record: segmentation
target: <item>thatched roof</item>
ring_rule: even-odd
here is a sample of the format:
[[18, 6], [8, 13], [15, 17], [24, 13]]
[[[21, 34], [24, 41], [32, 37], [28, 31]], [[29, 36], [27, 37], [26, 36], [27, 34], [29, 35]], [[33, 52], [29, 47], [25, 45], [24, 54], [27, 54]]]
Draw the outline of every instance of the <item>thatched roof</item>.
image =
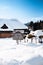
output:
[[[12, 29], [10, 30], [17, 29], [28, 29], [28, 27], [22, 23], [15, 19], [0, 19], [0, 30], [1, 28], [1, 27], [4, 28], [2, 27], [4, 23], [5, 24], [8, 26], [8, 29]], [[5, 27], [6, 29], [6, 26]]]

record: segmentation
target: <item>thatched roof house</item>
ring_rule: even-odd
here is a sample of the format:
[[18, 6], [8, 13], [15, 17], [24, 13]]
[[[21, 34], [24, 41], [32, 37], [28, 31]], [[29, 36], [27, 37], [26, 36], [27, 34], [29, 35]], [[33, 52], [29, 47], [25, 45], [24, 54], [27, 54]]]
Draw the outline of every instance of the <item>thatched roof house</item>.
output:
[[0, 19], [0, 37], [4, 37], [3, 38], [7, 37], [11, 37], [13, 33], [13, 30], [15, 32], [20, 31], [18, 32], [24, 33], [24, 31], [28, 29], [26, 26], [17, 20], [15, 19]]

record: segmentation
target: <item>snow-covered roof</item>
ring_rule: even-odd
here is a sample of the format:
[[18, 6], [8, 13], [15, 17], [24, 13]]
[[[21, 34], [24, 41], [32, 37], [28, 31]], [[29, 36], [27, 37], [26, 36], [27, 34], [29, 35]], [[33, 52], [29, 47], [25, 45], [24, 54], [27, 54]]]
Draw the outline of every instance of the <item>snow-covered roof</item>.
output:
[[33, 34], [37, 36], [43, 35], [43, 30], [37, 30], [35, 31], [31, 31], [30, 34]]
[[16, 29], [27, 29], [27, 26], [26, 26], [22, 23], [15, 19], [0, 19], [0, 29], [1, 31], [1, 26], [2, 28], [3, 24], [5, 24], [9, 27], [7, 28], [11, 30]]
[[30, 34], [34, 34], [34, 31], [31, 31]]
[[41, 30], [36, 30], [34, 33], [34, 35], [38, 36], [43, 35], [43, 31]]
[[0, 29], [0, 31], [13, 31], [13, 29]]

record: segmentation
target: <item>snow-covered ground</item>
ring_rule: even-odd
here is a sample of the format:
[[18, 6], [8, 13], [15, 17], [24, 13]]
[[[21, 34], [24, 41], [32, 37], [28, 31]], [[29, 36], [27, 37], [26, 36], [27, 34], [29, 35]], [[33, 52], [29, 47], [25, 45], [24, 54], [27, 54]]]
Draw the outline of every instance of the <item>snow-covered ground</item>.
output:
[[2, 38], [4, 39], [0, 38], [0, 65], [43, 65], [43, 42], [42, 44], [38, 42], [36, 44], [35, 40], [35, 38], [31, 44], [31, 40], [29, 38], [27, 43], [26, 39], [28, 38], [25, 39], [26, 42], [25, 43], [23, 39], [21, 42], [19, 42], [18, 46], [16, 42], [16, 41], [11, 38]]

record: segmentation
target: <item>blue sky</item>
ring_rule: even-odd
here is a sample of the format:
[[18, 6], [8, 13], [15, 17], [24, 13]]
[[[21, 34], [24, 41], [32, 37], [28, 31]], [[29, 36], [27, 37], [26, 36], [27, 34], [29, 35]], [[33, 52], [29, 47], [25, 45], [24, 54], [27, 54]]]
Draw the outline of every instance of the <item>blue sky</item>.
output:
[[19, 20], [24, 23], [28, 22], [28, 21], [32, 20], [37, 21], [35, 20], [43, 19], [43, 0], [0, 0], [0, 18], [4, 18], [8, 19], [11, 18], [15, 18]]

